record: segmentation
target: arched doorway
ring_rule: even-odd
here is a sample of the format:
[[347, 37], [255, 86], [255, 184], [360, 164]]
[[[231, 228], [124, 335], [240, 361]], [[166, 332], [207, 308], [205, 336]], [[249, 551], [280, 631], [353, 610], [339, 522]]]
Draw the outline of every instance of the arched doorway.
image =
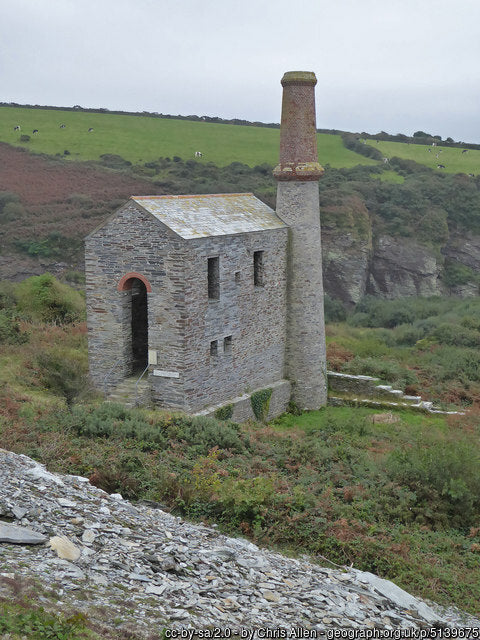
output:
[[130, 325], [131, 363], [131, 372], [135, 373], [143, 371], [147, 365], [148, 361], [148, 307], [147, 292], [151, 292], [151, 287], [147, 279], [139, 273], [130, 273], [122, 278], [118, 286], [119, 291], [130, 291], [129, 302], [130, 309], [125, 319]]
[[131, 290], [131, 325], [132, 347], [132, 368], [133, 372], [143, 371], [147, 365], [148, 359], [148, 316], [147, 293], [145, 284], [140, 279], [134, 279]]

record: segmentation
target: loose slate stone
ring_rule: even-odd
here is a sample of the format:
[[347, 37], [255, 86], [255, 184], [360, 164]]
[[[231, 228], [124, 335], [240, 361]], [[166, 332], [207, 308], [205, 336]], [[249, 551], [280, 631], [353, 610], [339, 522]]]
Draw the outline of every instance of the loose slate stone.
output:
[[67, 538], [64, 536], [53, 536], [49, 541], [50, 547], [56, 552], [58, 557], [64, 559], [72, 561], [76, 561], [80, 557], [81, 553], [79, 548]]
[[[423, 602], [403, 592], [387, 581], [375, 582], [376, 577], [351, 568], [339, 570], [316, 566], [306, 557], [294, 559], [263, 549], [245, 540], [228, 538], [209, 526], [188, 523], [161, 510], [120, 500], [87, 483], [70, 476], [62, 476], [62, 484], [55, 482], [55, 474], [41, 474], [46, 483], [40, 491], [38, 479], [27, 472], [39, 466], [28, 458], [0, 452], [0, 507], [9, 518], [17, 496], [36, 530], [53, 532], [71, 552], [68, 560], [60, 558], [60, 545], [54, 554], [47, 545], [36, 547], [34, 563], [21, 545], [4, 545], [1, 549], [3, 570], [11, 575], [36, 578], [46, 588], [55, 588], [59, 595], [59, 607], [80, 609], [90, 617], [98, 615], [93, 621], [104, 624], [105, 616], [120, 620], [118, 633], [134, 628], [139, 638], [148, 638], [153, 629], [191, 627], [202, 629], [211, 627], [313, 629], [323, 638], [325, 629], [346, 628], [375, 628], [424, 629], [432, 626], [431, 613]], [[478, 627], [480, 622], [449, 609], [438, 624]], [[69, 508], [59, 509], [62, 500], [74, 504], [75, 518]], [[80, 536], [84, 545], [80, 550], [74, 543]]]
[[43, 535], [24, 527], [19, 526], [6, 523], [0, 523], [0, 542], [16, 544], [32, 544], [34, 545], [46, 542], [47, 538]]

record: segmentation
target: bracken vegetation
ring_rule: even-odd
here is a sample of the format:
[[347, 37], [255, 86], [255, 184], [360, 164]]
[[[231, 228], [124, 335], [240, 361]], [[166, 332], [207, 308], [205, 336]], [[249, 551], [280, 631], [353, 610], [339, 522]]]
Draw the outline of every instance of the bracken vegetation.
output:
[[[194, 418], [170, 412], [135, 409], [102, 402], [87, 384], [85, 326], [80, 315], [63, 314], [46, 323], [39, 320], [37, 300], [29, 314], [19, 308], [22, 286], [40, 295], [45, 281], [58, 297], [42, 299], [44, 304], [67, 309], [75, 292], [59, 286], [49, 275], [22, 285], [0, 285], [0, 301], [17, 323], [23, 343], [4, 341], [0, 346], [0, 446], [44, 461], [51, 470], [88, 476], [93, 484], [131, 499], [156, 501], [168, 510], [191, 519], [215, 522], [226, 532], [248, 536], [257, 543], [292, 553], [309, 553], [320, 562], [350, 564], [391, 579], [408, 590], [443, 603], [453, 603], [478, 614], [480, 598], [480, 470], [479, 367], [476, 344], [480, 326], [477, 320], [480, 300], [416, 299], [389, 302], [368, 298], [352, 312], [343, 311], [344, 321], [327, 324], [329, 367], [371, 373], [441, 401], [470, 407], [466, 416], [436, 416], [407, 412], [378, 415], [378, 410], [349, 407], [329, 407], [317, 412], [287, 414], [268, 424], [252, 422], [239, 426], [228, 419]], [[64, 361], [75, 364], [59, 371], [62, 353]], [[343, 309], [332, 305], [336, 321]]]

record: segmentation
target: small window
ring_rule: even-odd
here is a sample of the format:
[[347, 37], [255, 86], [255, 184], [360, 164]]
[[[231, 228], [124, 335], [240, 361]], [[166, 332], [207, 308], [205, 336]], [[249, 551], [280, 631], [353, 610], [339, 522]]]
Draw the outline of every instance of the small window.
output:
[[219, 299], [220, 297], [219, 267], [219, 257], [208, 258], [208, 299]]
[[264, 251], [254, 251], [254, 285], [258, 287], [264, 287], [264, 276], [263, 255]]
[[218, 356], [218, 341], [216, 340], [210, 342], [210, 356]]
[[238, 285], [240, 284], [241, 280], [241, 275], [240, 271], [236, 271], [238, 272], [235, 272], [235, 284]]
[[224, 338], [224, 353], [227, 354], [231, 354], [232, 350], [232, 336], [228, 336]]

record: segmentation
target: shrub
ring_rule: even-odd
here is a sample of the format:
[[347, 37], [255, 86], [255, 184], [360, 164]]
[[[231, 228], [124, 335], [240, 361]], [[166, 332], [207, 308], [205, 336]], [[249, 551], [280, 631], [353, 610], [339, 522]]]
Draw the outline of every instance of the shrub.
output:
[[17, 322], [10, 311], [0, 310], [0, 344], [21, 344], [27, 342], [29, 338], [28, 333], [22, 332]]
[[27, 279], [18, 285], [17, 292], [18, 308], [19, 312], [36, 321], [47, 322], [61, 324], [81, 321], [84, 317], [84, 301], [80, 293], [65, 284], [61, 283], [49, 273], [38, 276], [34, 276]]
[[436, 526], [457, 527], [464, 529], [476, 524], [480, 515], [480, 457], [478, 451], [465, 442], [453, 440], [448, 441], [428, 442], [414, 448], [394, 452], [389, 458], [387, 468], [391, 478], [414, 493], [415, 505], [411, 507], [417, 520], [422, 523], [430, 523]]
[[23, 142], [29, 142], [31, 138], [30, 136], [26, 134], [22, 134], [20, 137], [20, 141]]
[[16, 305], [15, 286], [12, 282], [5, 280], [0, 280], [0, 309], [13, 309]]
[[0, 212], [2, 212], [5, 206], [9, 203], [17, 203], [21, 202], [19, 197], [16, 193], [8, 191], [0, 191]]
[[97, 407], [90, 410], [84, 407], [75, 407], [72, 412], [70, 426], [79, 436], [107, 438], [134, 439], [138, 441], [139, 448], [143, 450], [150, 450], [162, 448], [166, 445], [167, 440], [161, 424], [151, 424], [139, 410], [130, 410], [121, 404], [111, 403], [104, 403]]
[[333, 298], [325, 294], [324, 299], [324, 305], [325, 321], [328, 323], [343, 322], [346, 318], [346, 312], [345, 308], [343, 304], [340, 300]]
[[0, 215], [0, 219], [5, 222], [16, 220], [24, 216], [25, 212], [23, 205], [19, 202], [7, 202], [3, 207]]
[[68, 407], [70, 408], [76, 399], [87, 392], [89, 388], [87, 377], [86, 357], [78, 357], [78, 354], [69, 350], [58, 348], [57, 349], [40, 353], [37, 357], [37, 364], [39, 368], [39, 376], [40, 380], [45, 386], [56, 394], [64, 397]]
[[214, 447], [231, 450], [236, 453], [242, 452], [245, 448], [245, 443], [240, 434], [238, 424], [231, 422], [224, 422], [220, 423], [213, 418], [200, 416], [192, 418], [180, 418], [173, 424], [167, 427], [167, 432], [169, 436], [187, 442], [191, 447], [194, 452], [200, 455], [207, 455], [210, 450]]
[[267, 388], [262, 390], [257, 391], [251, 394], [250, 400], [252, 409], [255, 416], [259, 421], [266, 421], [268, 415], [271, 396], [272, 394], [272, 388]]
[[219, 408], [215, 411], [215, 419], [223, 421], [230, 420], [233, 414], [234, 405], [232, 404], [228, 404], [224, 406]]
[[131, 166], [131, 162], [126, 160], [119, 155], [115, 154], [101, 154], [100, 157], [103, 165], [110, 168], [118, 169], [125, 168]]
[[357, 356], [343, 365], [342, 372], [358, 375], [370, 375], [392, 383], [402, 388], [408, 385], [418, 383], [417, 374], [394, 361], [371, 357], [361, 358]]

